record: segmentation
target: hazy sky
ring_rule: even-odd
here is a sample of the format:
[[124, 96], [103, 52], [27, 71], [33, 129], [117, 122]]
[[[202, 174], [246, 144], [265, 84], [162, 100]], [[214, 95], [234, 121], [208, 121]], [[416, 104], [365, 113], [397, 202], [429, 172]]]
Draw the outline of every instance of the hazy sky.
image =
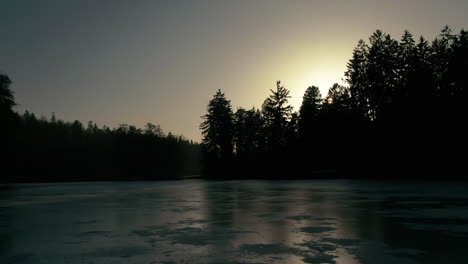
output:
[[68, 121], [79, 120], [85, 123], [90, 120], [113, 127], [121, 123], [135, 124], [140, 127], [149, 122], [161, 125], [164, 130], [182, 134], [191, 139], [200, 140], [199, 124], [208, 102], [217, 89], [222, 89], [234, 107], [259, 107], [279, 79], [291, 92], [293, 106], [298, 110], [305, 89], [311, 85], [318, 85], [324, 95], [333, 82], [340, 82], [353, 49], [359, 39], [366, 39], [378, 28], [399, 39], [404, 29], [408, 29], [416, 36], [423, 35], [432, 40], [444, 25], [449, 25], [456, 33], [462, 28], [468, 29], [468, 0], [425, 1], [403, 0], [399, 1], [377, 0], [353, 1], [349, 0], [299, 1], [242, 1], [238, 0], [224, 1], [143, 1], [95, 0], [85, 1], [63, 0], [14, 0], [10, 1], [0, 0], [0, 72], [9, 75], [12, 80], [19, 113], [27, 109], [39, 115], [55, 112], [57, 117]]

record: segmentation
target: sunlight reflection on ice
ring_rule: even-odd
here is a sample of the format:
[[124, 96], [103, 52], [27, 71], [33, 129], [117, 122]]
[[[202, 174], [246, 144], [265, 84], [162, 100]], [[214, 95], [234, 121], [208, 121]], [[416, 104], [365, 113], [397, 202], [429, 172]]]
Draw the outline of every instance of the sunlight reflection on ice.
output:
[[[24, 185], [14, 186], [0, 196], [0, 263], [228, 263], [325, 263], [350, 264], [383, 263], [435, 263], [438, 257], [456, 246], [467, 245], [468, 241], [463, 224], [468, 222], [468, 195], [452, 184], [444, 188], [452, 190], [441, 192], [435, 183], [431, 194], [426, 197], [421, 195], [416, 186], [404, 188], [398, 185], [347, 181], [251, 181], [211, 182], [192, 180], [176, 182], [99, 183]], [[463, 252], [456, 251], [451, 259], [464, 258]], [[436, 244], [437, 239], [444, 239], [445, 245]], [[437, 210], [438, 214], [427, 214], [432, 211]]]

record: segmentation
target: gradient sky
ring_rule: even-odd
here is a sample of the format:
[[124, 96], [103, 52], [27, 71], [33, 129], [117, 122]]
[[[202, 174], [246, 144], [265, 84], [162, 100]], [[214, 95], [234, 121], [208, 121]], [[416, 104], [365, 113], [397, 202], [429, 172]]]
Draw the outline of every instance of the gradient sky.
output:
[[79, 120], [85, 123], [90, 120], [113, 127], [121, 123], [133, 124], [142, 128], [147, 121], [161, 125], [162, 129], [199, 141], [201, 137], [198, 127], [208, 102], [217, 89], [222, 89], [234, 107], [259, 107], [279, 79], [291, 92], [291, 102], [298, 110], [305, 89], [311, 85], [318, 85], [324, 95], [333, 82], [341, 82], [346, 65], [358, 40], [367, 38], [378, 28], [399, 39], [404, 29], [410, 30], [416, 37], [422, 35], [432, 40], [444, 25], [449, 25], [456, 33], [462, 28], [468, 29], [468, 0], [426, 1], [405, 0], [321, 1], [240, 1], [183, 1], [51, 0], [0, 0], [0, 29], [2, 36], [0, 43], [0, 72], [11, 76], [17, 104], [16, 110], [22, 113], [26, 109], [40, 115], [49, 116], [53, 111], [58, 118], [70, 121]]

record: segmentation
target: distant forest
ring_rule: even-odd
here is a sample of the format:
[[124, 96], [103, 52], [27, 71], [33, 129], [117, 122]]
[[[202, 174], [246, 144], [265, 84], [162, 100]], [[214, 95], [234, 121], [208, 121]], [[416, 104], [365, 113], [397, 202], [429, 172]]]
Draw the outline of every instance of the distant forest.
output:
[[335, 83], [323, 98], [317, 86], [309, 86], [304, 94], [302, 105], [297, 113], [288, 102], [290, 92], [279, 81], [260, 109], [249, 109], [239, 108], [234, 112], [229, 101], [222, 91], [218, 90], [207, 106], [207, 112], [200, 127], [203, 135], [204, 174], [212, 178], [257, 178], [272, 179], [340, 177], [349, 178], [357, 177], [380, 178], [468, 178], [466, 171], [467, 124], [466, 120], [468, 73], [468, 32], [463, 30], [458, 34], [453, 34], [449, 27], [445, 27], [437, 38], [430, 43], [423, 37], [415, 40], [410, 32], [405, 31], [399, 41], [378, 29], [370, 37], [368, 43], [360, 39], [354, 50], [345, 73], [346, 87]]
[[406, 30], [399, 41], [378, 29], [371, 35], [368, 42], [359, 41], [347, 65], [345, 76], [346, 86], [334, 84], [324, 97], [317, 86], [307, 87], [300, 110], [296, 112], [289, 103], [289, 90], [278, 81], [260, 109], [233, 109], [230, 102], [222, 91], [218, 90], [209, 102], [200, 127], [203, 138], [201, 145], [181, 137], [163, 133], [159, 126], [148, 123], [144, 129], [123, 124], [116, 128], [100, 127], [90, 121], [85, 128], [79, 121], [65, 122], [52, 115], [50, 119], [37, 117], [27, 111], [22, 115], [12, 111], [15, 104], [9, 76], [0, 74], [1, 168], [0, 182], [79, 181], [102, 180], [145, 180], [174, 179], [184, 176], [200, 174], [209, 179], [275, 179], [340, 177], [347, 178], [361, 177], [376, 178], [444, 178], [467, 179], [465, 170], [467, 139], [466, 117], [468, 74], [468, 32], [463, 30], [456, 35], [446, 26], [437, 38], [431, 42], [422, 37], [416, 39]]
[[9, 87], [12, 81], [5, 75], [0, 75], [0, 112], [1, 124], [0, 137], [2, 141], [1, 156], [0, 183], [11, 182], [84, 181], [119, 180], [150, 180], [175, 179], [200, 173], [201, 165], [201, 149], [200, 144], [185, 139], [181, 136], [176, 136], [170, 133], [165, 134], [159, 125], [148, 123], [143, 130], [131, 125], [123, 124], [114, 129], [104, 126], [99, 128], [97, 124], [90, 121], [86, 127], [79, 121], [65, 122], [56, 118], [54, 113], [50, 119], [43, 116], [38, 119], [34, 114], [27, 111], [21, 115], [11, 110], [15, 103], [13, 94]]

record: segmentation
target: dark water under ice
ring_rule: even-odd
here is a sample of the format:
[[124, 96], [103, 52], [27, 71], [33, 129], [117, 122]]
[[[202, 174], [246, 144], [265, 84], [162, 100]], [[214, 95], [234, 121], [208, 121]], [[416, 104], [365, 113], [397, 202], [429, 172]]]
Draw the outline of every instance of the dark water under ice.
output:
[[468, 263], [468, 184], [458, 182], [440, 183], [345, 181], [340, 180], [320, 181], [228, 181], [218, 182], [198, 180], [181, 181], [118, 183], [72, 183], [48, 184], [0, 185], [0, 263], [162, 263], [166, 264], [177, 263], [341, 263], [345, 264], [362, 263]]

